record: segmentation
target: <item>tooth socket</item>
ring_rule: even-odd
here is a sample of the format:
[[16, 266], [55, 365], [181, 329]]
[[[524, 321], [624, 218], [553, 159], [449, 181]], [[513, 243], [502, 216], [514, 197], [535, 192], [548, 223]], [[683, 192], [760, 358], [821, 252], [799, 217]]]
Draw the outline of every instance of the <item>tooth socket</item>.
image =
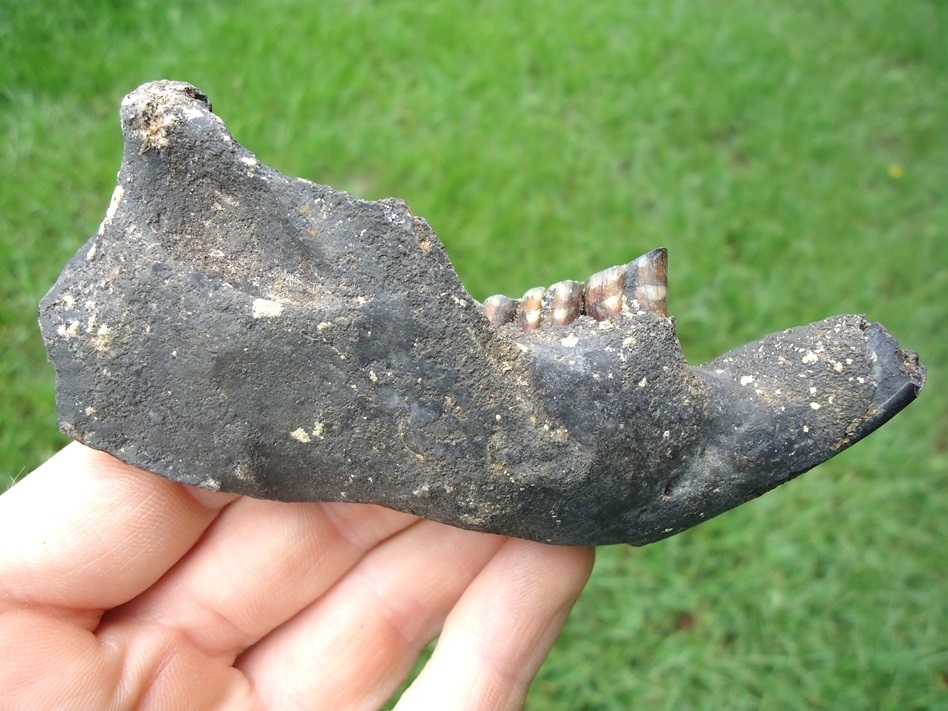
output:
[[587, 282], [585, 293], [585, 313], [597, 321], [602, 321], [616, 316], [622, 311], [625, 286], [625, 280], [627, 269], [625, 264], [608, 268], [592, 275]]
[[564, 280], [549, 287], [543, 298], [543, 321], [548, 320], [554, 324], [560, 326], [569, 324], [576, 320], [583, 312], [584, 304], [583, 300], [585, 288], [583, 283], [570, 280]]
[[499, 327], [512, 322], [516, 319], [519, 306], [519, 301], [511, 299], [503, 295], [500, 294], [489, 297], [484, 303], [483, 308], [483, 312], [493, 327]]
[[625, 295], [627, 300], [635, 299], [642, 310], [649, 311], [663, 317], [667, 317], [667, 249], [655, 249], [639, 257], [628, 264], [625, 281]]
[[527, 291], [523, 296], [521, 300], [521, 307], [519, 317], [519, 324], [523, 332], [533, 332], [539, 329], [542, 318], [542, 314], [543, 298], [546, 290], [542, 287], [536, 287]]

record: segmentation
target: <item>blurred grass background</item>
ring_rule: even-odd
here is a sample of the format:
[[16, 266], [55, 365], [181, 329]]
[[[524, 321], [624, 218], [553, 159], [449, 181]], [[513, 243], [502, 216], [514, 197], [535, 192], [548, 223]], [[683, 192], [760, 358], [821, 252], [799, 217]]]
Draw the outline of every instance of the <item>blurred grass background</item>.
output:
[[122, 152], [117, 110], [123, 94], [156, 77], [188, 80], [204, 90], [237, 139], [274, 168], [372, 198], [401, 196], [433, 225], [475, 298], [588, 275], [662, 245], [670, 249], [670, 306], [688, 359], [699, 362], [766, 333], [843, 312], [867, 313], [920, 353], [930, 379], [920, 400], [870, 439], [789, 485], [716, 520], [649, 548], [602, 548], [592, 580], [530, 694], [530, 709], [948, 709], [948, 357], [948, 6], [939, 0], [639, 0], [485, 0], [466, 3], [351, 0], [273, 1], [0, 0], [0, 491], [65, 443], [54, 427], [53, 380], [35, 324], [35, 305], [68, 258], [97, 227], [107, 207]]

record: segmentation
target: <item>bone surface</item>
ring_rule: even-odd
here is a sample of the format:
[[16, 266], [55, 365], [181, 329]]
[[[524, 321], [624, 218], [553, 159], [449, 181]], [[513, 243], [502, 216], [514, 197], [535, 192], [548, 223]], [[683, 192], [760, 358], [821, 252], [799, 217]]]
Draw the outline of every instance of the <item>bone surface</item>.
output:
[[49, 357], [56, 369], [59, 425], [67, 435], [139, 467], [186, 484], [275, 500], [371, 502], [460, 527], [561, 544], [646, 544], [678, 533], [792, 479], [868, 435], [913, 400], [925, 382], [925, 368], [881, 326], [856, 315], [842, 315], [770, 335], [697, 367], [686, 363], [666, 308], [666, 252], [660, 249], [585, 279], [531, 289], [520, 301], [495, 296], [480, 305], [466, 292], [432, 228], [399, 200], [364, 201], [325, 186], [280, 175], [234, 141], [202, 92], [186, 83], [163, 81], [144, 85], [125, 98], [120, 109], [125, 148], [118, 183], [101, 227], [72, 259], [40, 305], [40, 324]]

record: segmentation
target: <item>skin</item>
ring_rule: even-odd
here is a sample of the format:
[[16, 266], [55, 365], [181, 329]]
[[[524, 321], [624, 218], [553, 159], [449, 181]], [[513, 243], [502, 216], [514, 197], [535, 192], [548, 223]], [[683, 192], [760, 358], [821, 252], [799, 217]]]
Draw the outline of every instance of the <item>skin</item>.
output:
[[423, 646], [440, 634], [435, 652], [396, 709], [517, 709], [590, 574], [594, 549], [559, 547], [464, 531], [375, 506], [332, 503], [285, 504], [210, 492], [175, 484], [74, 442], [0, 498], [0, 706], [5, 709], [376, 709], [386, 702], [409, 673]]

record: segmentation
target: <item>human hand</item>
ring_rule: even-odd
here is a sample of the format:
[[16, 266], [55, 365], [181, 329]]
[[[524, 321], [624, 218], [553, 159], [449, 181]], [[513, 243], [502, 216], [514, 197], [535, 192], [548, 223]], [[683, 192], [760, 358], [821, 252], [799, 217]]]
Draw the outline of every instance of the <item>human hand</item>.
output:
[[592, 569], [593, 549], [558, 547], [464, 531], [371, 505], [325, 503], [285, 504], [205, 491], [177, 484], [125, 464], [74, 442], [0, 498], [0, 709], [376, 709], [386, 702], [410, 671], [424, 645], [440, 633], [436, 651], [399, 703], [397, 709], [516, 709], [522, 705], [526, 692]]

